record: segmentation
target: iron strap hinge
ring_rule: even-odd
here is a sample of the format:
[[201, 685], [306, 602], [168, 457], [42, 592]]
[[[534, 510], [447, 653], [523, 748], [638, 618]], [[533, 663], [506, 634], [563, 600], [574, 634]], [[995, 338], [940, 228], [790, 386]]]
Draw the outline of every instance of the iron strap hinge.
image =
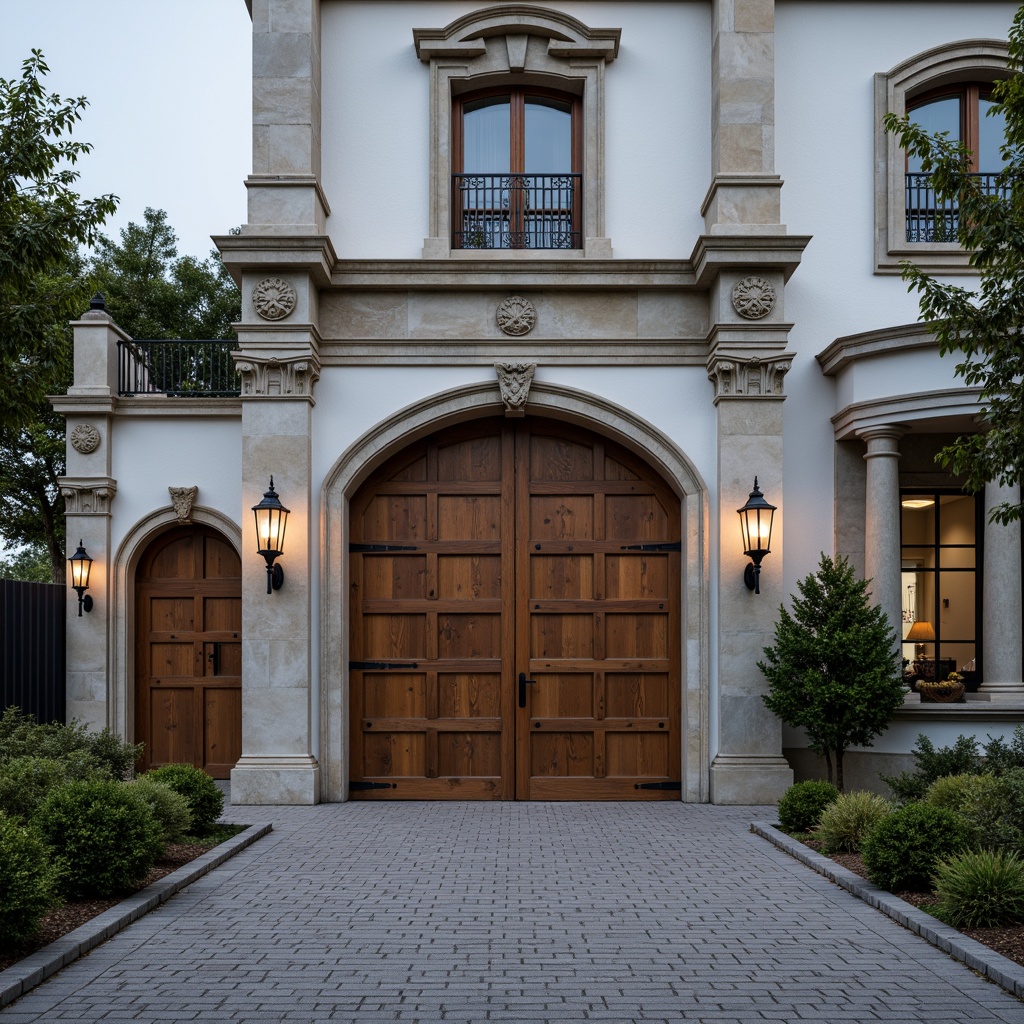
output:
[[349, 547], [349, 551], [353, 553], [374, 552], [413, 551], [419, 550], [416, 546], [408, 545], [376, 544], [368, 543], [350, 543]]
[[634, 788], [638, 790], [654, 790], [681, 791], [681, 781], [663, 781], [661, 782], [637, 783]]
[[666, 542], [645, 544], [627, 545], [621, 546], [620, 550], [635, 551], [663, 551], [668, 552], [681, 551], [681, 541], [675, 542]]
[[349, 787], [350, 791], [361, 791], [387, 789], [392, 789], [397, 788], [397, 784], [393, 783], [386, 783], [367, 781], [351, 781]]
[[415, 669], [418, 668], [418, 663], [396, 663], [372, 661], [349, 661], [349, 669], [362, 671], [371, 670]]

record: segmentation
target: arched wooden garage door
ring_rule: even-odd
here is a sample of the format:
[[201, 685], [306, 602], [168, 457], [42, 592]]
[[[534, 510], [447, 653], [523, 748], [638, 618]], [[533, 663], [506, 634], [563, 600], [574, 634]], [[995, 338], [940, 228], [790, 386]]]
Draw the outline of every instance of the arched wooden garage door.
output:
[[238, 553], [221, 535], [205, 527], [191, 526], [173, 529], [153, 542], [142, 557], [136, 576], [136, 741], [145, 743], [143, 759], [146, 768], [168, 763], [192, 763], [216, 778], [226, 778], [241, 754], [241, 571]]
[[363, 486], [351, 505], [351, 793], [358, 799], [678, 799], [680, 786], [680, 502], [641, 460], [596, 435], [554, 423], [526, 419], [479, 422], [434, 436], [397, 455]]

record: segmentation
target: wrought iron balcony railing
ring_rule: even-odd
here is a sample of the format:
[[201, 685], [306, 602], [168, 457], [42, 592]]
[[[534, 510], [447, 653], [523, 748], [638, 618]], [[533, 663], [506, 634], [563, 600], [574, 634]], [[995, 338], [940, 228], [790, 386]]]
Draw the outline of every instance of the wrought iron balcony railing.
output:
[[453, 249], [577, 249], [582, 247], [581, 174], [510, 174], [453, 174]]
[[[959, 213], [957, 203], [952, 199], [938, 200], [932, 187], [930, 173], [906, 173], [906, 236], [908, 242], [956, 242], [959, 219]], [[982, 189], [988, 194], [1008, 197], [1009, 186], [998, 184], [998, 172], [970, 175], [980, 181]]]
[[233, 397], [240, 395], [240, 384], [231, 354], [238, 346], [235, 340], [134, 340], [118, 342], [118, 392], [120, 396], [163, 394], [172, 397]]

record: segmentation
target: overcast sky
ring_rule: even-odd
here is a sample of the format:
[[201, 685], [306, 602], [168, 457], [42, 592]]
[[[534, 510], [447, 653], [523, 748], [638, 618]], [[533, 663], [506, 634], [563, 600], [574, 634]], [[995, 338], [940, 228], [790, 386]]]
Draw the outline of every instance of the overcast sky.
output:
[[78, 190], [85, 198], [112, 192], [120, 197], [119, 210], [104, 231], [113, 236], [130, 221], [141, 221], [146, 206], [164, 209], [178, 236], [180, 253], [205, 257], [213, 246], [208, 236], [223, 233], [247, 220], [244, 181], [251, 167], [251, 24], [244, 0], [0, 0], [0, 78], [20, 78], [21, 64], [33, 48], [41, 49], [51, 70], [44, 83], [49, 92], [88, 99], [89, 105], [72, 138], [94, 144], [94, 150], [78, 162]]

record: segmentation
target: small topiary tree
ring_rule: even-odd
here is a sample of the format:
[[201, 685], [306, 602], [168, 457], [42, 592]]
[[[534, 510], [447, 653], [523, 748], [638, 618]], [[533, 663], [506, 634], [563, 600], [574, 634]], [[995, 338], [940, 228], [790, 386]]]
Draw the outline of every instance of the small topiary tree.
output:
[[928, 890], [937, 863], [966, 849], [974, 837], [974, 827], [953, 811], [913, 802], [884, 817], [867, 836], [860, 849], [872, 882], [892, 892], [903, 889]]
[[807, 832], [814, 828], [825, 808], [839, 796], [838, 790], [830, 783], [818, 780], [810, 780], [797, 783], [788, 788], [778, 804], [779, 823], [784, 830], [791, 833]]
[[897, 636], [882, 609], [869, 603], [866, 581], [858, 580], [845, 558], [834, 561], [823, 553], [818, 572], [797, 583], [801, 596], [793, 598], [792, 614], [781, 606], [773, 646], [764, 649], [766, 660], [757, 664], [770, 684], [764, 699], [766, 706], [788, 725], [804, 729], [812, 749], [826, 760], [829, 781], [843, 791], [843, 754], [850, 745], [871, 746], [874, 737], [886, 730], [893, 712], [902, 704], [904, 691], [900, 664], [897, 654]]
[[57, 901], [55, 871], [48, 853], [41, 839], [35, 833], [0, 814], [0, 948], [13, 949], [30, 938], [36, 930], [40, 919]]
[[162, 831], [147, 804], [124, 783], [109, 780], [72, 782], [53, 791], [36, 809], [32, 822], [52, 851], [62, 876], [62, 888], [67, 895], [107, 897], [124, 891], [144, 878], [162, 850]]
[[202, 835], [210, 830], [223, 810], [223, 794], [217, 786], [213, 779], [200, 769], [188, 764], [166, 764], [150, 771], [143, 777], [164, 783], [186, 799], [192, 819], [192, 827], [196, 835]]

